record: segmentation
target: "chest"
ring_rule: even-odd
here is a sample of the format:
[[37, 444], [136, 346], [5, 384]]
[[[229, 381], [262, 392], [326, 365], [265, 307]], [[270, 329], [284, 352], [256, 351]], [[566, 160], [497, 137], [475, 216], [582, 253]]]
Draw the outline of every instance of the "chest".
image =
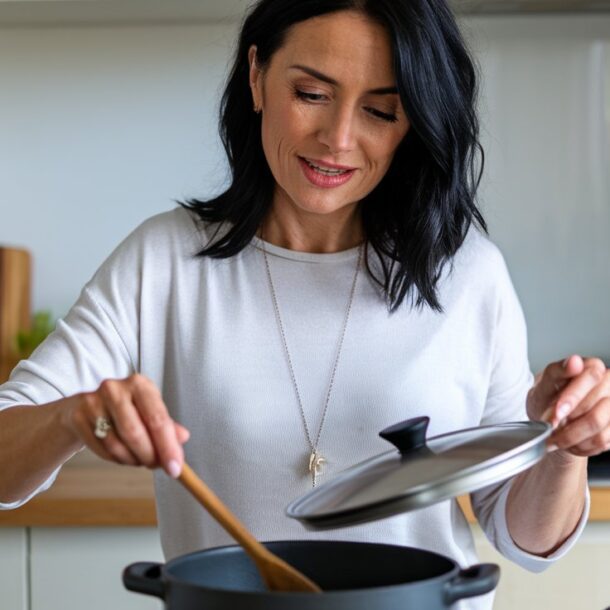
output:
[[214, 447], [223, 460], [247, 461], [267, 454], [294, 467], [309, 452], [311, 442], [334, 458], [328, 468], [337, 471], [388, 447], [377, 435], [382, 428], [413, 416], [426, 415], [431, 417], [430, 435], [479, 424], [486, 397], [491, 346], [472, 312], [458, 303], [443, 314], [405, 309], [390, 315], [373, 283], [365, 274], [359, 280], [346, 324], [352, 273], [314, 267], [289, 272], [277, 265], [276, 296], [281, 322], [280, 326], [263, 266], [220, 267], [214, 284], [199, 292], [196, 314], [177, 316], [163, 358], [172, 363], [171, 383], [164, 383], [166, 400], [175, 418], [195, 432], [203, 447]]

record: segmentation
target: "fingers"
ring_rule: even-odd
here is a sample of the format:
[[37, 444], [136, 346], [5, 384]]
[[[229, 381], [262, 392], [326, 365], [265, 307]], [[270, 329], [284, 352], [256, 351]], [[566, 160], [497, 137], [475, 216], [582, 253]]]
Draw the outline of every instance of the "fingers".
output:
[[[566, 418], [574, 419], [593, 408], [603, 396], [610, 392], [610, 378], [606, 374], [606, 367], [600, 359], [594, 358], [583, 359], [578, 356], [568, 358], [568, 364], [565, 368], [567, 375], [557, 384], [562, 384], [555, 399], [553, 415], [551, 421], [555, 427]], [[581, 371], [575, 375], [569, 376], [572, 371]]]
[[133, 393], [134, 401], [138, 408], [139, 413], [155, 448], [158, 460], [170, 476], [177, 478], [180, 474], [184, 460], [182, 445], [178, 440], [176, 428], [170, 417], [159, 392], [153, 384], [143, 377], [137, 376], [133, 381]]
[[601, 400], [605, 397], [610, 395], [610, 374], [601, 360], [595, 359], [590, 359], [587, 363], [586, 367], [581, 376], [571, 382], [565, 387], [559, 400], [561, 402], [567, 402], [573, 405], [569, 413], [569, 419], [575, 419], [589, 411]]
[[98, 392], [102, 398], [105, 412], [109, 415], [113, 425], [112, 436], [109, 432], [105, 445], [111, 444], [118, 437], [142, 465], [151, 468], [157, 465], [157, 456], [151, 439], [133, 402], [133, 397], [132, 393], [122, 380], [106, 380], [100, 386]]
[[591, 456], [610, 449], [610, 373], [600, 359], [588, 358], [583, 361], [584, 367], [580, 375], [572, 379], [563, 387], [556, 402], [555, 421], [560, 420], [561, 424], [553, 433], [549, 443], [558, 448], [579, 456]]
[[528, 415], [551, 423], [554, 430], [548, 442], [549, 451], [560, 449], [578, 456], [591, 456], [610, 449], [610, 373], [603, 362], [597, 358], [583, 358], [577, 355], [572, 355], [562, 362], [551, 363], [546, 368], [528, 394]]
[[530, 418], [551, 422], [555, 427], [557, 424], [555, 410], [562, 402], [553, 404], [560, 392], [567, 386], [571, 379], [580, 374], [584, 368], [584, 361], [579, 355], [572, 355], [562, 361], [553, 362], [535, 376], [535, 382], [528, 394], [527, 401], [527, 408]]
[[[84, 442], [101, 458], [119, 463], [133, 465], [142, 465], [152, 468], [160, 465], [173, 477], [179, 476], [184, 460], [183, 444], [187, 441], [190, 435], [187, 429], [172, 420], [158, 390], [152, 381], [141, 375], [134, 375], [124, 380], [105, 380], [96, 391], [74, 397], [77, 402], [72, 414], [73, 425]], [[103, 438], [98, 438], [94, 433], [96, 421], [100, 416], [109, 420], [111, 427]]]
[[581, 373], [585, 366], [585, 362], [581, 356], [577, 355], [571, 355], [562, 361], [558, 361], [550, 364], [544, 370], [540, 381], [546, 391], [550, 394], [555, 393], [560, 390], [573, 378]]
[[174, 423], [176, 430], [176, 435], [181, 445], [185, 444], [189, 440], [190, 436], [190, 431], [183, 426], [174, 421]]
[[79, 408], [75, 408], [73, 412], [74, 426], [85, 443], [100, 458], [118, 463], [133, 465], [138, 465], [137, 460], [116, 436], [113, 430], [108, 431], [104, 442], [95, 436], [94, 432], [97, 418], [105, 415], [103, 400], [95, 392], [80, 395], [74, 398], [79, 400]]
[[572, 419], [552, 435], [550, 442], [558, 448], [580, 456], [591, 456], [610, 449], [610, 397], [606, 396], [598, 401], [589, 409], [576, 418]]

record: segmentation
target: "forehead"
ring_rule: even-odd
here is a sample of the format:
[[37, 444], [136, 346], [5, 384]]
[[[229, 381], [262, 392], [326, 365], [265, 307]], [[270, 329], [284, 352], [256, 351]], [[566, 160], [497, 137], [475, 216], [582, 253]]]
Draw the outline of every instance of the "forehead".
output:
[[310, 67], [318, 69], [342, 81], [348, 78], [364, 79], [368, 89], [378, 83], [382, 86], [392, 85], [394, 80], [392, 53], [389, 36], [383, 26], [361, 13], [354, 11], [342, 11], [312, 18], [296, 24], [289, 30], [283, 45], [272, 58], [272, 63], [285, 67], [295, 64], [307, 63]]

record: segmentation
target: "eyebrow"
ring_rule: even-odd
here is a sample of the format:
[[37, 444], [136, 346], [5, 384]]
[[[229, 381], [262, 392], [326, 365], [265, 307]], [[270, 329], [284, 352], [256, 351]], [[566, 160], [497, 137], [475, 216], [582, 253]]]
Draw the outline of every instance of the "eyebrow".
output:
[[[312, 68], [298, 64], [290, 66], [290, 69], [297, 69], [302, 71], [317, 79], [332, 85], [337, 86], [339, 85], [338, 81]], [[397, 87], [383, 87], [381, 88], [373, 89], [366, 92], [367, 94], [380, 95], [398, 94], [398, 90]]]

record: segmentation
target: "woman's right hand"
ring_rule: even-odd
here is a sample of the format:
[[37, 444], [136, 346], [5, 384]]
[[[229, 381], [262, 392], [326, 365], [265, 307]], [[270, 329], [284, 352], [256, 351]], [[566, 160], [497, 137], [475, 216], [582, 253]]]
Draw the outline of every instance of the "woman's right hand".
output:
[[[96, 391], [83, 393], [72, 396], [64, 404], [62, 421], [64, 425], [90, 449], [100, 457], [116, 463], [154, 468], [161, 466], [171, 477], [178, 477], [182, 469], [184, 458], [183, 445], [191, 435], [188, 430], [171, 419], [159, 391], [153, 382], [141, 374], [135, 374], [125, 379], [103, 381]], [[111, 426], [104, 438], [99, 438], [95, 435], [96, 421], [100, 417], [106, 418]]]

